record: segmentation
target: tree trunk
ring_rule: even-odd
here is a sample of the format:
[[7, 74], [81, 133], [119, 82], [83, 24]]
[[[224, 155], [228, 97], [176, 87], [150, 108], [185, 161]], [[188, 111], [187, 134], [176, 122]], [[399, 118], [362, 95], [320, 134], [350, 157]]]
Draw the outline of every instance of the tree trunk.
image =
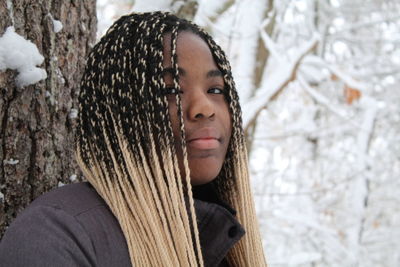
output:
[[[260, 35], [258, 42], [258, 45], [256, 58], [257, 60], [255, 68], [254, 83], [254, 88], [258, 88], [261, 86], [262, 78], [264, 70], [267, 65], [268, 59], [270, 54], [265, 45]], [[268, 35], [272, 37], [273, 35], [274, 29], [276, 22], [275, 23], [276, 17], [276, 13], [273, 13], [269, 23], [268, 24], [265, 28], [265, 30]], [[268, 6], [265, 11], [265, 15], [264, 17], [266, 18], [271, 15], [271, 13], [274, 9], [274, 0], [268, 0]], [[250, 96], [254, 96], [255, 92], [254, 90]]]
[[[45, 59], [40, 67], [46, 70], [48, 78], [35, 84], [21, 88], [16, 87], [14, 79], [17, 72], [10, 70], [0, 73], [0, 206], [0, 238], [7, 226], [17, 214], [27, 206], [33, 199], [61, 183], [65, 183], [82, 179], [74, 158], [74, 133], [79, 83], [85, 63], [86, 56], [95, 41], [96, 25], [96, 5], [95, 0], [86, 1], [0, 0], [0, 37], [4, 34], [8, 26], [14, 26], [16, 33], [33, 42]], [[54, 31], [53, 19], [61, 21], [63, 28], [58, 33]]]

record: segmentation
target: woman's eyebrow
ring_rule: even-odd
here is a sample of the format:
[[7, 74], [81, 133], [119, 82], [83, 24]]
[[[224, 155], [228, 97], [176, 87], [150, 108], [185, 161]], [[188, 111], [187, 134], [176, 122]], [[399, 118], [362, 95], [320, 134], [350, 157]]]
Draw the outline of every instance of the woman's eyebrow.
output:
[[[166, 67], [168, 68], [164, 68], [162, 72], [163, 75], [167, 74], [171, 74], [173, 77], [174, 71], [175, 70], [171, 67]], [[179, 67], [178, 68], [179, 75], [185, 76], [186, 75], [186, 71], [183, 69]]]
[[[221, 77], [223, 76], [221, 71], [217, 69], [207, 71], [206, 78]], [[163, 75], [168, 74], [173, 75], [174, 73], [174, 69], [171, 67], [166, 67], [168, 68], [164, 68], [162, 72]], [[186, 71], [183, 69], [179, 67], [178, 68], [179, 75], [185, 76], [186, 75]]]
[[221, 71], [217, 69], [213, 70], [212, 70], [207, 73], [206, 77], [208, 78], [217, 77], [221, 77], [223, 76]]

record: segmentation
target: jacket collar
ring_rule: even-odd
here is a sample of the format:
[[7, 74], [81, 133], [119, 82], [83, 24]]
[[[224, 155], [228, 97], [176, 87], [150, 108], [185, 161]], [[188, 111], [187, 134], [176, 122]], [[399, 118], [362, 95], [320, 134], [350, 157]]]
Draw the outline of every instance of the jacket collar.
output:
[[194, 203], [198, 226], [200, 241], [205, 267], [218, 266], [222, 263], [229, 251], [241, 238], [245, 233], [245, 231], [235, 217], [236, 211], [226, 203], [220, 199], [213, 188], [208, 185], [194, 188], [193, 193], [195, 198]]
[[207, 183], [209, 184], [195, 186], [192, 188], [193, 196], [196, 199], [212, 203], [217, 204], [223, 207], [233, 214], [234, 216], [238, 212], [234, 209], [227, 203], [220, 198], [213, 184], [211, 183]]

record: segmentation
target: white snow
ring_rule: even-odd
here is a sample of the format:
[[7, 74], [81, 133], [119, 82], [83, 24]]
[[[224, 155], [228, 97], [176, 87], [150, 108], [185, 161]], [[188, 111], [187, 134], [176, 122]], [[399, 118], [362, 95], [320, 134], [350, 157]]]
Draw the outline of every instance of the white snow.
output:
[[301, 74], [298, 74], [297, 78], [299, 83], [305, 91], [306, 91], [319, 103], [325, 106], [330, 110], [339, 116], [343, 118], [348, 119], [346, 113], [347, 112], [343, 110], [339, 107], [332, 105], [330, 100], [317, 91], [312, 88], [306, 81]]
[[[266, 1], [257, 1], [247, 0], [241, 2], [239, 6], [232, 9], [233, 14], [225, 14], [231, 17], [230, 21], [225, 19], [231, 25], [229, 29], [221, 23], [220, 26], [228, 29], [222, 30], [222, 32], [227, 34], [225, 40], [221, 39], [227, 43], [227, 53], [232, 65], [236, 66], [233, 70], [234, 77], [239, 77], [236, 80], [237, 88], [246, 88], [246, 90], [239, 90], [239, 98], [241, 99], [241, 103], [245, 103], [252, 95], [254, 88], [255, 72], [253, 68], [249, 68], [249, 66], [254, 66], [258, 63], [257, 52], [259, 37], [260, 25], [262, 22], [268, 5]], [[232, 42], [233, 38], [241, 35], [243, 36], [240, 41]], [[240, 6], [248, 6], [245, 8], [240, 8]], [[217, 34], [221, 37], [225, 34]]]
[[134, 5], [132, 11], [139, 12], [148, 12], [160, 10], [169, 10], [171, 6], [172, 1], [168, 0], [154, 0], [150, 2], [151, 1], [143, 0], [137, 0]]
[[57, 33], [61, 31], [63, 27], [63, 24], [60, 22], [62, 21], [56, 20], [53, 19], [53, 29], [55, 33]]
[[13, 2], [11, 0], [7, 0], [7, 8], [9, 12], [9, 15], [12, 21], [13, 26], [15, 23], [14, 15], [14, 11]]
[[12, 158], [8, 159], [10, 160], [4, 160], [3, 163], [6, 164], [11, 165], [15, 165], [19, 163], [19, 160], [15, 160]]
[[78, 175], [74, 174], [70, 176], [69, 179], [72, 183], [73, 182], [76, 181], [77, 177], [77, 176]]
[[78, 116], [78, 110], [74, 108], [73, 107], [70, 111], [69, 115], [69, 119], [76, 119]]
[[322, 58], [311, 55], [307, 55], [304, 59], [304, 63], [310, 65], [321, 68], [325, 68], [329, 69], [330, 72], [335, 75], [349, 86], [357, 89], [364, 92], [368, 90], [369, 87], [368, 84], [358, 81], [349, 75], [333, 64], [330, 64], [323, 60]]
[[61, 187], [65, 185], [66, 184], [60, 181], [58, 183], [58, 187]]
[[45, 70], [35, 66], [42, 64], [45, 58], [40, 53], [35, 44], [19, 35], [15, 31], [13, 27], [8, 27], [6, 31], [2, 37], [0, 37], [0, 71], [4, 71], [7, 69], [17, 70], [19, 73], [16, 78], [16, 84], [18, 87], [22, 87], [36, 83], [47, 78], [47, 74]]
[[0, 190], [0, 201], [1, 203], [4, 199], [4, 195]]
[[262, 85], [257, 91], [254, 97], [250, 98], [247, 102], [243, 104], [243, 127], [246, 128], [252, 120], [256, 117], [258, 113], [283, 86], [288, 82], [289, 82], [297, 66], [303, 58], [319, 40], [319, 36], [315, 34], [311, 40], [298, 49], [298, 52], [292, 60], [287, 60], [283, 57], [273, 48], [274, 44], [266, 34], [262, 34], [263, 39], [265, 44], [268, 48], [274, 58], [278, 60], [277, 65], [270, 76], [268, 76], [268, 81], [263, 81]]

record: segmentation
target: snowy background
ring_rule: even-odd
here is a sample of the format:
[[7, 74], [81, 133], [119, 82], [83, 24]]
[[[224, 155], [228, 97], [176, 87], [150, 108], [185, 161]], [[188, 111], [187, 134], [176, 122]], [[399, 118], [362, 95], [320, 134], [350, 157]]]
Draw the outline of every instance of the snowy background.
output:
[[[242, 104], [250, 151], [251, 174], [266, 255], [270, 266], [400, 266], [400, 78], [400, 0], [362, 0], [285, 0], [275, 1], [237, 0], [199, 1], [195, 21], [209, 31], [229, 55]], [[178, 7], [181, 1], [161, 0], [114, 1], [98, 0], [99, 38], [117, 17], [132, 11], [170, 10]]]

